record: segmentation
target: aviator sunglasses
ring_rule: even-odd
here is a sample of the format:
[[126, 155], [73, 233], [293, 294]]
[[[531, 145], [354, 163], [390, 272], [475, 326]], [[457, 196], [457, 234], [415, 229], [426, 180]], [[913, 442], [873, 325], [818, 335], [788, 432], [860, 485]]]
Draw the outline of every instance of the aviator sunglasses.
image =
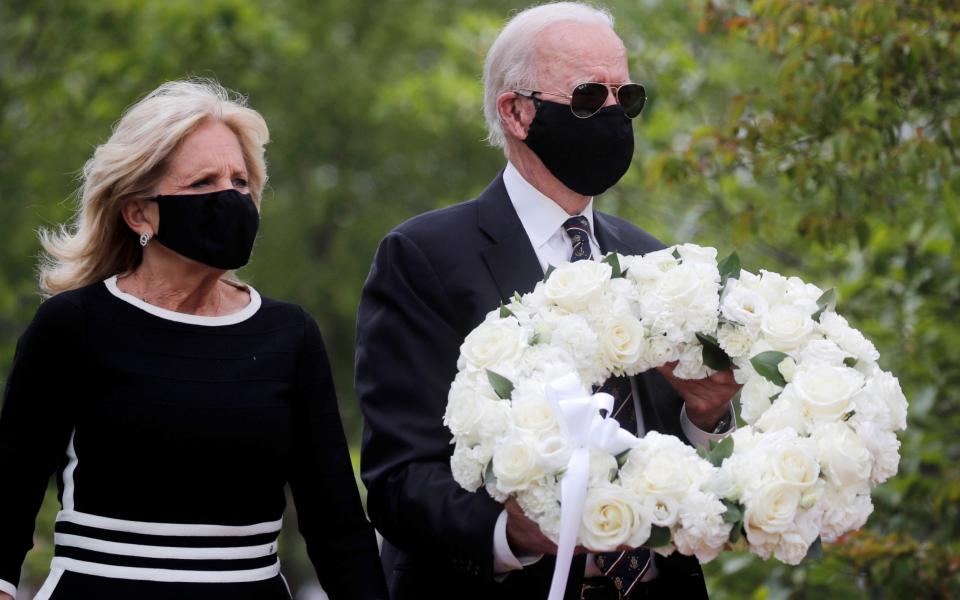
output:
[[536, 95], [546, 95], [560, 97], [569, 99], [571, 111], [577, 118], [589, 118], [598, 112], [606, 102], [608, 94], [612, 92], [617, 102], [623, 109], [628, 118], [633, 119], [642, 111], [646, 100], [646, 93], [643, 85], [635, 83], [629, 83], [614, 85], [595, 82], [585, 82], [577, 85], [569, 95], [560, 93], [529, 90], [514, 90], [517, 95], [534, 100], [536, 102], [540, 100]]

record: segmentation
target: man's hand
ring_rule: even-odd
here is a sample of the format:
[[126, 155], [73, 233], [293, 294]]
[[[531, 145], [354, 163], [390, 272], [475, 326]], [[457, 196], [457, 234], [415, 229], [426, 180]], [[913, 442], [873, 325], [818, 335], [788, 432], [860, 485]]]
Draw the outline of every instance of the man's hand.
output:
[[683, 398], [686, 408], [686, 414], [692, 424], [704, 431], [710, 432], [729, 409], [729, 401], [742, 386], [735, 381], [732, 371], [719, 371], [704, 379], [696, 380], [681, 379], [674, 376], [673, 371], [678, 362], [673, 362], [656, 368]]
[[8, 594], [1, 592], [0, 593], [0, 600], [13, 600], [13, 597]]
[[[517, 556], [557, 555], [557, 545], [544, 535], [537, 524], [526, 516], [515, 499], [510, 497], [505, 504], [508, 515], [507, 522], [507, 538], [512, 552]], [[574, 555], [585, 554], [593, 551], [578, 544], [574, 550]], [[620, 546], [617, 551], [632, 550], [630, 546]], [[1, 596], [0, 600], [4, 600]]]
[[515, 556], [555, 555], [557, 551], [557, 545], [544, 535], [537, 524], [527, 517], [515, 499], [510, 497], [505, 504], [507, 512], [507, 525], [506, 530], [508, 543]]

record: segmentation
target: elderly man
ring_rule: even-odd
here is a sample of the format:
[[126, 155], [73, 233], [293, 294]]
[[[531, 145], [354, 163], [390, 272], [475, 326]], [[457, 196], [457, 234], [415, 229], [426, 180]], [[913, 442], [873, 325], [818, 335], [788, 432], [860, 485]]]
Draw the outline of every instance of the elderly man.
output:
[[[491, 310], [517, 292], [529, 292], [552, 263], [596, 258], [609, 251], [641, 255], [664, 245], [626, 221], [592, 210], [592, 199], [616, 183], [629, 167], [633, 151], [632, 119], [641, 111], [645, 97], [642, 86], [630, 82], [625, 46], [614, 32], [610, 14], [581, 3], [539, 5], [519, 13], [506, 25], [489, 51], [485, 67], [485, 113], [492, 143], [503, 148], [508, 164], [478, 198], [413, 218], [390, 232], [381, 243], [363, 293], [358, 315], [357, 390], [365, 418], [361, 473], [368, 489], [368, 513], [385, 539], [381, 556], [394, 600], [433, 598], [544, 598], [549, 587], [556, 548], [511, 500], [503, 507], [484, 493], [466, 492], [453, 480], [449, 463], [451, 436], [441, 423], [462, 340]], [[729, 400], [738, 388], [728, 372], [700, 381], [677, 380], [667, 368], [620, 382], [619, 386], [638, 433], [656, 429], [700, 445], [727, 433], [733, 415]], [[623, 554], [595, 554], [584, 548], [574, 560], [567, 598], [707, 597], [698, 561], [679, 555], [654, 559], [642, 548]]]

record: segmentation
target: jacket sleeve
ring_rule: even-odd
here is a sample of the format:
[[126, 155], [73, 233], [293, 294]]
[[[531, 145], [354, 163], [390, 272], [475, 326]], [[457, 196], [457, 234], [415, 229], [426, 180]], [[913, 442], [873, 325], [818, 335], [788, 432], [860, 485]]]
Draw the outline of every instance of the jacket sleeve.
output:
[[387, 594], [374, 531], [364, 513], [341, 421], [329, 362], [319, 330], [312, 318], [303, 313], [305, 325], [304, 340], [297, 361], [297, 390], [293, 412], [294, 458], [290, 482], [297, 513], [299, 529], [306, 542], [308, 552], [322, 586], [331, 599], [387, 599]]
[[31, 549], [36, 516], [42, 503], [50, 476], [64, 458], [74, 422], [68, 409], [80, 386], [78, 364], [84, 360], [83, 346], [85, 335], [84, 315], [79, 307], [59, 297], [53, 297], [42, 304], [34, 319], [18, 342], [12, 367], [6, 385], [0, 423], [0, 480], [5, 491], [0, 497], [0, 591], [14, 594], [25, 555]]
[[456, 373], [456, 364], [463, 335], [456, 326], [455, 309], [428, 257], [411, 238], [395, 230], [382, 241], [363, 291], [358, 314], [356, 369], [356, 388], [365, 421], [362, 455], [362, 476], [368, 490], [368, 509], [374, 524], [390, 542], [405, 551], [435, 557], [463, 573], [493, 580], [493, 536], [496, 520], [503, 507], [483, 492], [470, 493], [454, 482], [449, 462], [452, 436], [442, 423], [449, 387]]

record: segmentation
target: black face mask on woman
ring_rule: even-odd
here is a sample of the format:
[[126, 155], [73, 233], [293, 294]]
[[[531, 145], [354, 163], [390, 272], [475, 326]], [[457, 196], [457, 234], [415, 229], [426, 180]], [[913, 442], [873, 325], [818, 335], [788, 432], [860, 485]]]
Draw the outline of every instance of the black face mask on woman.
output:
[[233, 188], [210, 193], [183, 195], [159, 195], [151, 199], [159, 204], [159, 230], [154, 238], [168, 248], [183, 256], [215, 268], [228, 270], [243, 267], [249, 260], [259, 225], [259, 213], [250, 195], [241, 193]]
[[632, 123], [620, 105], [614, 105], [603, 108], [589, 118], [580, 118], [574, 115], [568, 105], [539, 99], [536, 114], [529, 128], [525, 143], [540, 159], [551, 173], [568, 188], [581, 195], [594, 196], [602, 193], [618, 182], [629, 168], [632, 159], [634, 144]]

